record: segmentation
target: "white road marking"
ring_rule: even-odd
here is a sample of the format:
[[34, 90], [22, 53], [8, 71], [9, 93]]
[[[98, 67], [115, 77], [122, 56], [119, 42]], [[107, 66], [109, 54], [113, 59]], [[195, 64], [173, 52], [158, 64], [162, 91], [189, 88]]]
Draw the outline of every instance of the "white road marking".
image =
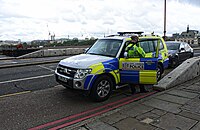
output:
[[41, 65], [36, 65], [38, 66], [45, 69], [50, 70], [52, 72], [56, 71], [52, 69]]
[[36, 79], [41, 78], [54, 76], [54, 74], [50, 74], [48, 75], [44, 75], [33, 77], [24, 78], [20, 79], [11, 80], [5, 81], [0, 82], [0, 84], [11, 83], [12, 82], [16, 82], [28, 80]]

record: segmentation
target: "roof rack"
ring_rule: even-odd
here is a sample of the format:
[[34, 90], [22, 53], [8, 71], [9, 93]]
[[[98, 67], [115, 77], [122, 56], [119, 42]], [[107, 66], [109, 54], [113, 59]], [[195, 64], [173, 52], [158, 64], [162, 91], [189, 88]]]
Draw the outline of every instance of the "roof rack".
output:
[[117, 32], [120, 36], [129, 35], [137, 34], [137, 35], [141, 36], [142, 32], [143, 33], [145, 32], [139, 31], [137, 32]]

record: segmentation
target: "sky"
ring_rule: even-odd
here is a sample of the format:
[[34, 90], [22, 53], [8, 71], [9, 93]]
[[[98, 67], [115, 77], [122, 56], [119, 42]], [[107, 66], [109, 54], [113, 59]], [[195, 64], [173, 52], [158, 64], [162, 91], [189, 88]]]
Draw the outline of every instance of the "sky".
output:
[[[28, 41], [40, 39], [41, 40], [46, 40], [50, 39], [49, 34], [54, 35], [56, 39], [60, 38], [89, 37], [103, 37], [104, 35], [115, 34], [120, 31], [143, 31], [147, 34], [152, 32], [162, 36], [164, 28], [164, 0], [0, 0], [0, 40], [16, 40], [20, 39], [23, 41]], [[166, 31], [168, 36], [170, 36], [174, 33], [180, 33], [186, 30], [188, 24], [191, 30], [200, 30], [200, 0], [167, 0], [167, 21]]]

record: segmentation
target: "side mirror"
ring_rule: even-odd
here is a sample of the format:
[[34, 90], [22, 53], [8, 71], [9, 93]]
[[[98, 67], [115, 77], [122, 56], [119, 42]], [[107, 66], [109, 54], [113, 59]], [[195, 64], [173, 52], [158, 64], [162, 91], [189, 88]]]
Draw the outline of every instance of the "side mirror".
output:
[[124, 58], [128, 58], [128, 53], [126, 52], [124, 52]]

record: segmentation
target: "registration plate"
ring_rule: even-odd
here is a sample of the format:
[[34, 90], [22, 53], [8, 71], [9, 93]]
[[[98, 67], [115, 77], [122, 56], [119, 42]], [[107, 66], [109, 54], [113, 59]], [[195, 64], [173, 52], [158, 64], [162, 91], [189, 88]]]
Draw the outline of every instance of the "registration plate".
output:
[[67, 82], [68, 80], [69, 79], [59, 76], [58, 75], [58, 79], [64, 82]]

